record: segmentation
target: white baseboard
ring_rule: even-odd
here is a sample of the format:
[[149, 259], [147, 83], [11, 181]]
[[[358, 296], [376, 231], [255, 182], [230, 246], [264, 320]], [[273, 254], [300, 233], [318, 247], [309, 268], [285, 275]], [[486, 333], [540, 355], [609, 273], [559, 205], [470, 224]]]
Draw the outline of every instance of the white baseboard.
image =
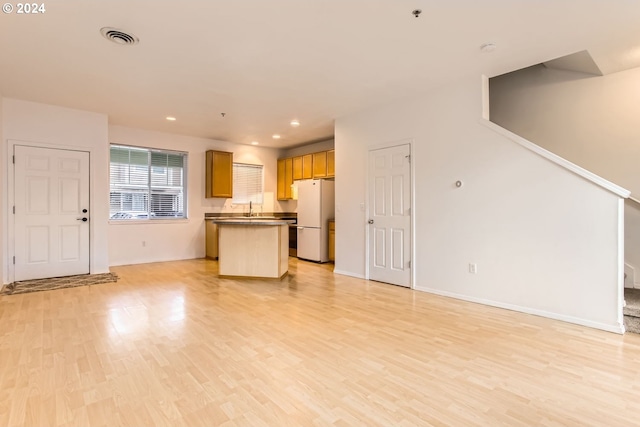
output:
[[[205, 259], [205, 257], [201, 257], [185, 256], [187, 257], [165, 258], [167, 259], [161, 258], [162, 259], [154, 258], [146, 258], [131, 260], [120, 262], [113, 262], [109, 264], [109, 267], [114, 267], [130, 265], [134, 265], [154, 263], [178, 261], [200, 259]], [[105, 272], [109, 272], [108, 270]]]
[[566, 315], [510, 304], [479, 298], [443, 291], [436, 289], [415, 287], [415, 290], [422, 291], [462, 300], [510, 310], [539, 316], [556, 320], [558, 320], [615, 333], [620, 334], [624, 334], [625, 329], [623, 324], [611, 325]]
[[340, 270], [334, 268], [334, 274], [338, 274], [351, 277], [362, 279], [365, 279], [365, 276], [351, 272]]

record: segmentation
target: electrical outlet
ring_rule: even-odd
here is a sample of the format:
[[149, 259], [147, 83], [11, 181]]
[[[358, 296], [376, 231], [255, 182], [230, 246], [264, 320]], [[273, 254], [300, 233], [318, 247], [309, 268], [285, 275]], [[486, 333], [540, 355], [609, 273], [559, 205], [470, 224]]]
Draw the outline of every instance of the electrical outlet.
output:
[[475, 263], [469, 263], [469, 273], [474, 274], [478, 273], [477, 272], [477, 264]]

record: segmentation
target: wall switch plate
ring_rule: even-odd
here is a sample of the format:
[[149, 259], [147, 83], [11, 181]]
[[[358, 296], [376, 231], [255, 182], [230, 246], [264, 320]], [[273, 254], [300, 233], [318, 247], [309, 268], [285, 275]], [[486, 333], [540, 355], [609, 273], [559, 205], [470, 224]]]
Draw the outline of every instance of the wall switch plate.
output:
[[475, 263], [469, 263], [469, 273], [474, 274], [478, 273], [477, 272], [477, 264]]

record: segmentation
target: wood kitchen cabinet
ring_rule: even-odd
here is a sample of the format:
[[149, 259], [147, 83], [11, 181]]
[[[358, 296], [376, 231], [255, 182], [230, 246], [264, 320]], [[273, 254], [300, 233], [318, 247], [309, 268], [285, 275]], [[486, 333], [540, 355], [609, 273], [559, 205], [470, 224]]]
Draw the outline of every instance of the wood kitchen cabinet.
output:
[[234, 195], [232, 189], [233, 183], [233, 153], [220, 151], [208, 150], [206, 153], [206, 177], [205, 194], [206, 198], [230, 198]]
[[327, 151], [312, 153], [313, 177], [314, 179], [319, 178], [323, 178], [327, 177]]
[[313, 156], [312, 154], [302, 155], [302, 179], [312, 179], [313, 177]]
[[291, 186], [293, 183], [293, 158], [287, 158], [285, 159], [279, 159], [277, 163], [277, 200], [287, 200], [292, 198]]
[[328, 256], [329, 260], [335, 262], [335, 221], [330, 219], [329, 224], [328, 249]]
[[308, 179], [335, 178], [335, 150], [329, 150], [283, 159], [279, 159], [277, 169], [278, 175], [277, 200], [285, 200], [292, 198], [290, 187], [293, 182], [299, 180]]
[[293, 157], [293, 180], [302, 180], [303, 178], [303, 161], [302, 156], [296, 156], [298, 157]]
[[335, 150], [330, 150], [326, 152], [327, 160], [327, 173], [326, 177], [331, 178], [335, 177]]
[[284, 190], [285, 182], [285, 163], [286, 159], [278, 159], [277, 162], [277, 199], [282, 200], [286, 199], [285, 196], [285, 188]]
[[216, 224], [209, 220], [205, 220], [205, 229], [206, 251], [206, 258], [217, 259], [218, 257], [218, 228]]

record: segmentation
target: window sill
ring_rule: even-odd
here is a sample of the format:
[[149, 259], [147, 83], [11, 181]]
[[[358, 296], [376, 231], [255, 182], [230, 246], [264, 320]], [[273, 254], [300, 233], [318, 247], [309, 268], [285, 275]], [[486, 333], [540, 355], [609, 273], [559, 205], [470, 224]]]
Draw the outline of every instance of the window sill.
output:
[[156, 219], [150, 220], [140, 219], [118, 220], [109, 220], [109, 225], [132, 225], [155, 224], [181, 224], [190, 222], [188, 218], [182, 218], [178, 219]]

